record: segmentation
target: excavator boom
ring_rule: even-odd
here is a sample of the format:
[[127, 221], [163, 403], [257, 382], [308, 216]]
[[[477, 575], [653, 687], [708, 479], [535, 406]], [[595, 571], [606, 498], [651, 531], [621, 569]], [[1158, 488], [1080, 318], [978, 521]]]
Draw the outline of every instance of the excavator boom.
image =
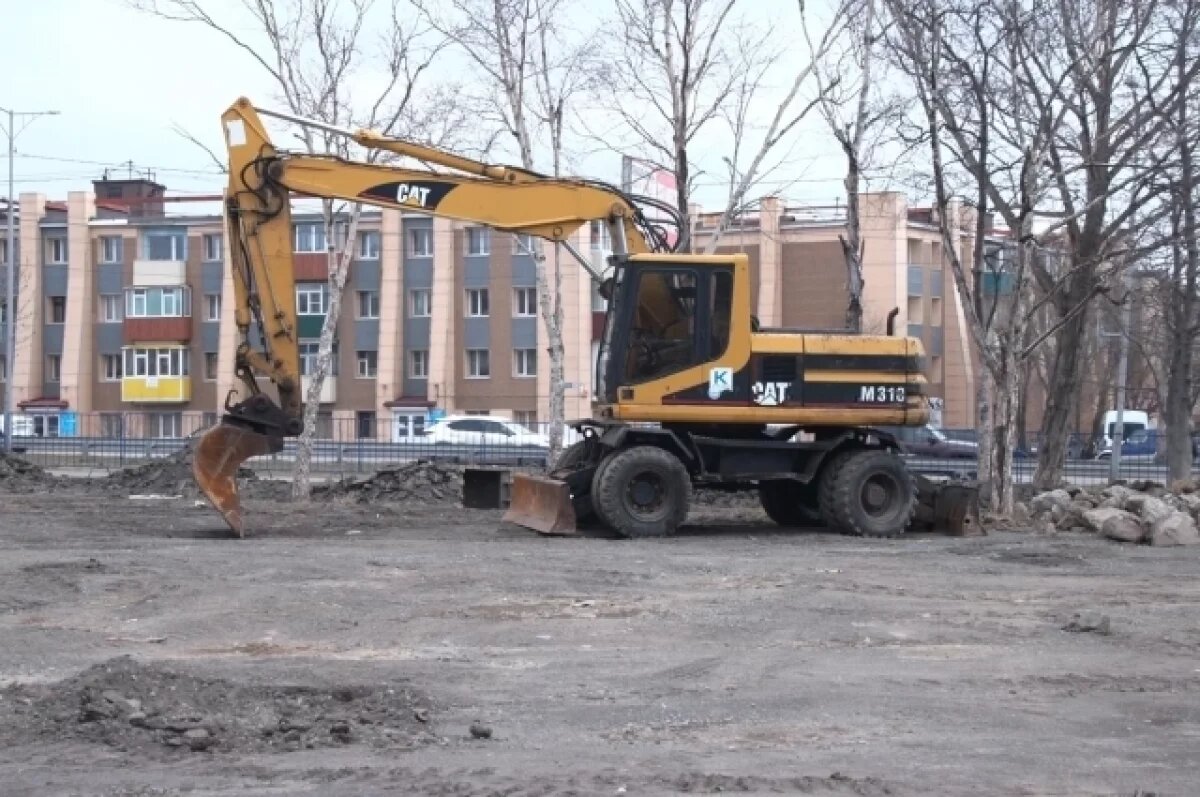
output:
[[[555, 242], [565, 242], [581, 226], [597, 219], [607, 222], [614, 239], [631, 255], [669, 249], [664, 231], [649, 223], [630, 197], [611, 186], [595, 181], [546, 177], [520, 168], [484, 163], [372, 132], [345, 130], [319, 122], [256, 108], [247, 98], [240, 98], [221, 116], [229, 161], [224, 213], [230, 241], [238, 345], [234, 368], [246, 397], [233, 404], [228, 396], [222, 422], [200, 438], [193, 456], [193, 472], [199, 486], [239, 537], [244, 531], [235, 478], [241, 463], [252, 457], [281, 451], [284, 438], [301, 434], [303, 418], [293, 263], [293, 234], [290, 203], [293, 196], [333, 199], [454, 218]], [[262, 116], [273, 116], [343, 136], [379, 155], [437, 165], [443, 169], [415, 168], [327, 155], [285, 152], [273, 146]], [[266, 376], [276, 387], [278, 403], [263, 394], [257, 375]]]

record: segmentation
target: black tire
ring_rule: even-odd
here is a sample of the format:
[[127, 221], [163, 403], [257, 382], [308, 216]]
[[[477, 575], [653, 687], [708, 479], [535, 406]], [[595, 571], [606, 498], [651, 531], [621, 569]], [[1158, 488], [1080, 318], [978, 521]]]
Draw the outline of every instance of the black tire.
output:
[[759, 486], [759, 496], [763, 509], [771, 520], [780, 526], [804, 528], [818, 527], [824, 524], [817, 507], [817, 494], [813, 485], [784, 479], [761, 482]]
[[[586, 463], [594, 453], [596, 442], [585, 439], [572, 444], [562, 451], [549, 472], [552, 477], [557, 473], [571, 470]], [[595, 524], [598, 519], [594, 513], [590, 492], [573, 495], [572, 502], [577, 524], [581, 527], [589, 527]]]
[[659, 448], [651, 446], [636, 446], [612, 454], [597, 468], [592, 485], [592, 503], [596, 514], [608, 528], [623, 536], [633, 538], [666, 536], [674, 532], [687, 516], [691, 498], [692, 486], [689, 474], [677, 457]]
[[881, 537], [897, 537], [907, 530], [916, 509], [917, 493], [915, 481], [902, 460], [891, 450], [863, 449], [843, 452], [835, 456], [823, 470], [820, 486], [820, 510], [823, 518], [835, 531], [858, 536]]

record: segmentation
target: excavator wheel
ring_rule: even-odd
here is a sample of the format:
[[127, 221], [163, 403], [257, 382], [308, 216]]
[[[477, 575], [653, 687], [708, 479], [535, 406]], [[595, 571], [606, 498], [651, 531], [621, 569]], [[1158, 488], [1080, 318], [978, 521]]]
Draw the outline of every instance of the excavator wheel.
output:
[[891, 451], [880, 449], [855, 449], [837, 454], [825, 467], [821, 476], [819, 497], [821, 515], [830, 528], [845, 534], [873, 537], [894, 537], [905, 533], [914, 518], [917, 505], [917, 489], [914, 479], [901, 458]]
[[818, 502], [816, 488], [811, 484], [805, 484], [791, 480], [772, 480], [759, 483], [759, 496], [763, 509], [771, 520], [783, 527], [806, 528], [820, 527], [824, 524], [817, 507]]
[[690, 475], [678, 458], [663, 449], [643, 445], [617, 451], [601, 463], [594, 476], [592, 491], [592, 504], [597, 515], [608, 528], [628, 538], [659, 537], [671, 534], [687, 517], [692, 489]]

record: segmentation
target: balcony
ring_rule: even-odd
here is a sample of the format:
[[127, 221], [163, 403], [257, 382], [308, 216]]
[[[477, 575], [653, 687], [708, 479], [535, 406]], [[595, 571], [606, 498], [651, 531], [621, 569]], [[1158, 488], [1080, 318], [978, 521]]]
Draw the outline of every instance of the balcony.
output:
[[121, 379], [121, 401], [132, 403], [181, 403], [190, 401], [192, 396], [190, 377], [186, 376], [126, 376]]
[[179, 259], [139, 259], [134, 261], [133, 268], [133, 283], [140, 286], [154, 287], [167, 286], [177, 286], [185, 283], [186, 275], [186, 261]]
[[[337, 377], [332, 374], [328, 374], [322, 384], [319, 399], [319, 404], [330, 404], [336, 402], [337, 390]], [[302, 391], [301, 396], [301, 400], [306, 402], [311, 383], [311, 378], [306, 376], [301, 376], [301, 383]]]

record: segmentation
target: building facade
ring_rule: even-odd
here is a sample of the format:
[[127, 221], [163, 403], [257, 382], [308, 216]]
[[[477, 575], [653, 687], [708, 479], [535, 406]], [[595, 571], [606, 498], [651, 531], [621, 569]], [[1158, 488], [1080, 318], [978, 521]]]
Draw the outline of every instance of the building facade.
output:
[[[227, 235], [220, 215], [179, 212], [157, 182], [132, 180], [97, 180], [92, 192], [73, 192], [61, 203], [37, 194], [21, 195], [16, 364], [1, 372], [21, 414], [43, 435], [182, 437], [216, 420], [230, 391], [240, 388], [232, 370], [236, 339]], [[341, 309], [333, 373], [320, 391], [319, 437], [394, 439], [418, 433], [437, 414], [487, 413], [530, 424], [547, 421], [550, 367], [529, 242], [496, 230], [397, 210], [368, 209], [361, 215], [354, 241], [337, 241], [354, 249]], [[883, 333], [890, 310], [897, 308], [896, 328], [921, 338], [928, 353], [929, 377], [943, 426], [973, 427], [976, 372], [964, 316], [942, 250], [941, 237], [926, 209], [910, 208], [899, 193], [863, 195], [864, 331]], [[836, 209], [790, 208], [768, 197], [756, 212], [739, 217], [718, 241], [717, 252], [745, 252], [751, 263], [753, 305], [762, 325], [833, 331], [843, 329], [847, 295], [841, 243], [845, 219]], [[564, 253], [561, 269], [568, 418], [589, 416], [604, 304], [586, 272]], [[306, 393], [329, 303], [327, 248], [320, 216], [293, 213], [300, 366]], [[602, 225], [581, 227], [572, 243], [598, 266], [610, 252]], [[701, 212], [693, 232], [697, 250], [703, 250], [717, 220]], [[963, 255], [968, 258], [972, 241], [963, 232]]]

